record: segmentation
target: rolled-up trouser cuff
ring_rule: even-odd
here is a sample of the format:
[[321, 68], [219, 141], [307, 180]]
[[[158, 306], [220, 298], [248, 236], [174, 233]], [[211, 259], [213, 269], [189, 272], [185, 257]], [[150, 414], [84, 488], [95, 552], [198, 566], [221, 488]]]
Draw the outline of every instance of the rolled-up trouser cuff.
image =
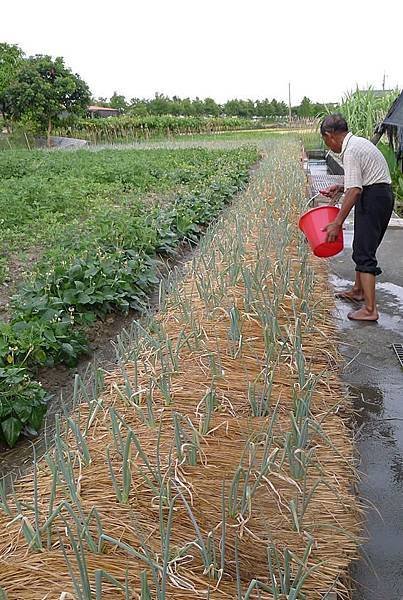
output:
[[380, 275], [382, 273], [382, 269], [379, 267], [369, 267], [356, 265], [355, 270], [358, 272], [367, 273], [371, 273], [375, 275], [376, 276]]

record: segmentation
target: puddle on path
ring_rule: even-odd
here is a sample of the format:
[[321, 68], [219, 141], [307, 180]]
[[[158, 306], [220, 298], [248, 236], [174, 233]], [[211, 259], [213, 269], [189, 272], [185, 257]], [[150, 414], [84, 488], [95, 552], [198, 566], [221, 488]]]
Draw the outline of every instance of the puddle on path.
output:
[[355, 412], [354, 419], [356, 427], [360, 428], [366, 423], [370, 422], [374, 416], [379, 416], [383, 414], [384, 410], [382, 390], [378, 387], [361, 385], [357, 386], [349, 385], [348, 387], [353, 406]]
[[400, 286], [393, 283], [387, 282], [382, 282], [377, 284], [377, 288], [383, 291], [388, 294], [393, 295], [397, 302], [396, 303], [400, 305], [403, 310], [403, 287]]
[[[341, 375], [348, 387], [354, 410], [354, 429], [360, 479], [358, 483], [358, 491], [364, 506], [362, 558], [352, 565], [351, 575], [355, 585], [353, 600], [402, 600], [403, 596], [403, 397], [402, 391], [403, 373], [391, 347], [392, 342], [403, 342], [403, 288], [391, 282], [379, 281], [377, 285], [377, 297], [380, 310], [380, 318], [378, 324], [351, 322], [346, 317], [354, 304], [340, 300], [336, 301], [335, 315], [341, 336], [340, 349], [346, 361]], [[351, 288], [353, 282], [334, 273], [330, 277], [330, 282], [336, 292]], [[344, 272], [346, 267], [345, 257], [341, 257]], [[337, 272], [337, 260], [331, 265]]]
[[[355, 305], [349, 302], [340, 300], [336, 301], [336, 307], [334, 315], [336, 319], [343, 321], [342, 328], [347, 329], [353, 327], [375, 327], [380, 326], [386, 329], [392, 330], [395, 334], [403, 334], [403, 287], [397, 285], [389, 282], [378, 282], [376, 288], [378, 306], [380, 310], [380, 317], [378, 323], [350, 322], [347, 317], [348, 312], [354, 309]], [[333, 273], [329, 279], [336, 292], [351, 288], [353, 284], [352, 280], [344, 279]]]
[[356, 447], [361, 458], [357, 468], [362, 475], [359, 484], [359, 489], [366, 515], [363, 534], [366, 539], [362, 545], [362, 560], [352, 566], [352, 576], [357, 585], [353, 596], [354, 600], [398, 600], [402, 599], [403, 581], [403, 502], [403, 432], [402, 428], [403, 414], [403, 407], [393, 403], [393, 396], [399, 395], [398, 389], [385, 386], [354, 385], [349, 387], [355, 411]]

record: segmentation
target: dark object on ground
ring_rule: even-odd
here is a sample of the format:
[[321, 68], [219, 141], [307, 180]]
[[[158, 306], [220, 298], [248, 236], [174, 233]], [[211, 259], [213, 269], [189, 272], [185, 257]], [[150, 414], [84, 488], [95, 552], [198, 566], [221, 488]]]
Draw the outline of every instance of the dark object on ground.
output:
[[403, 90], [393, 104], [382, 123], [376, 128], [372, 141], [376, 144], [384, 133], [388, 135], [389, 142], [394, 149], [398, 162], [400, 159], [403, 163]]

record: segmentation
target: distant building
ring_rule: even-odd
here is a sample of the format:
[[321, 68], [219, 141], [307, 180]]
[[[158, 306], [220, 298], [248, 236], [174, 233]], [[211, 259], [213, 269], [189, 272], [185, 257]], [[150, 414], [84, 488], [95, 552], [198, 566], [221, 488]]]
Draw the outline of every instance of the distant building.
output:
[[102, 118], [119, 116], [120, 114], [120, 110], [118, 109], [93, 105], [88, 107], [88, 111], [89, 115], [91, 118], [96, 117], [102, 117]]

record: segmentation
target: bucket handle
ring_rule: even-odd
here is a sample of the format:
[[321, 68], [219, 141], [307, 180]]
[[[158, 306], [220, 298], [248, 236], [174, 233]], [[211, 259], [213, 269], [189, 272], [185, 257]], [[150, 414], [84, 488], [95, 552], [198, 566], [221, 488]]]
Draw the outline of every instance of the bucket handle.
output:
[[[338, 194], [335, 198], [331, 199], [328, 203], [329, 206], [335, 206], [339, 201], [342, 194]], [[321, 195], [321, 192], [319, 192], [317, 193], [306, 201], [305, 208], [309, 208], [308, 207], [315, 198]]]
[[305, 208], [309, 208], [308, 207], [311, 203], [317, 196], [321, 195], [320, 192], [316, 193], [315, 195], [308, 199], [308, 200], [305, 205]]

